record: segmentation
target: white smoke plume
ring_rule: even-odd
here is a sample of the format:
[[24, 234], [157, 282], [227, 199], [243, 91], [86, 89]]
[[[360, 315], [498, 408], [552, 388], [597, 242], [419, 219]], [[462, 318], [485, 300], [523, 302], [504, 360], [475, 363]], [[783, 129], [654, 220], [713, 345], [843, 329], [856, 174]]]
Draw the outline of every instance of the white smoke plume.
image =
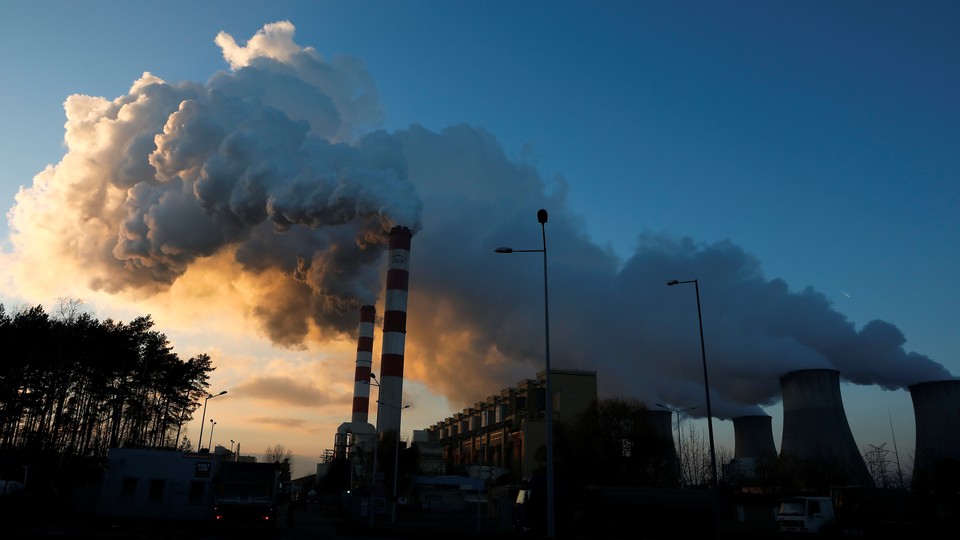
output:
[[554, 367], [597, 370], [602, 395], [634, 395], [649, 402], [696, 403], [703, 398], [696, 300], [692, 285], [666, 287], [667, 279], [699, 279], [715, 415], [727, 419], [779, 401], [779, 377], [792, 369], [832, 367], [850, 382], [895, 389], [920, 381], [952, 378], [945, 368], [927, 357], [904, 350], [905, 337], [893, 324], [875, 320], [859, 330], [814, 290], [791, 291], [783, 281], [764, 277], [759, 261], [732, 243], [704, 244], [639, 230], [635, 252], [626, 261], [596, 244], [568, 206], [562, 182], [551, 190], [535, 169], [507, 157], [492, 133], [461, 124], [436, 133], [417, 125], [392, 133], [378, 130], [382, 117], [373, 80], [361, 61], [344, 56], [328, 61], [314, 50], [295, 44], [293, 24], [281, 22], [267, 25], [243, 46], [223, 32], [216, 39], [230, 68], [203, 82], [168, 83], [146, 72], [125, 95], [112, 99], [75, 95], [66, 99], [66, 155], [20, 192], [9, 214], [13, 250], [8, 271], [24, 289], [55, 286], [59, 275], [79, 276], [90, 290], [142, 298], [159, 293], [190, 277], [220, 267], [246, 312], [278, 346], [296, 347], [355, 334], [359, 305], [383, 299], [383, 256], [390, 227], [401, 224], [413, 230], [405, 376], [420, 380], [456, 404], [470, 404], [543, 368], [543, 276], [540, 258], [493, 254], [498, 245], [537, 250], [541, 241], [536, 209], [548, 208], [551, 345]]

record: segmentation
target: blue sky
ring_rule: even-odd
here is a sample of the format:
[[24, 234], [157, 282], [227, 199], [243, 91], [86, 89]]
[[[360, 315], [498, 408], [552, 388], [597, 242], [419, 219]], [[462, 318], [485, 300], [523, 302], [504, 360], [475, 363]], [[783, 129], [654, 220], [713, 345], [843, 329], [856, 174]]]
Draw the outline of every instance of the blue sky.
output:
[[[708, 246], [729, 242], [754, 259], [765, 280], [782, 279], [792, 294], [811, 288], [857, 329], [878, 318], [895, 326], [906, 337], [902, 349], [924, 355], [956, 376], [960, 371], [956, 340], [960, 221], [960, 61], [960, 9], [952, 2], [397, 2], [375, 1], [142, 3], [41, 1], [0, 4], [0, 45], [4, 78], [0, 97], [7, 106], [0, 132], [0, 203], [9, 211], [19, 188], [30, 189], [35, 175], [64, 158], [64, 100], [74, 93], [118, 99], [147, 71], [167, 82], [205, 83], [218, 71], [231, 71], [214, 39], [223, 30], [242, 45], [267, 23], [288, 20], [296, 29], [293, 41], [330, 61], [341, 53], [360, 60], [375, 87], [381, 119], [372, 126], [409, 141], [413, 124], [439, 136], [449, 126], [464, 125], [491, 135], [509, 163], [532, 167], [539, 186], [531, 192], [500, 186], [497, 194], [512, 201], [502, 220], [514, 224], [513, 208], [529, 208], [528, 237], [487, 224], [479, 240], [499, 244], [539, 242], [535, 211], [540, 206], [551, 208], [550, 241], [558, 252], [558, 278], [551, 291], [554, 324], [563, 325], [565, 233], [594, 248], [598, 262], [628, 266], [643, 233]], [[275, 346], [276, 335], [234, 351], [226, 330], [211, 344], [188, 322], [179, 327], [176, 297], [137, 303], [117, 294], [25, 286], [5, 273], [2, 291], [5, 305], [46, 303], [72, 293], [87, 299], [101, 317], [151, 312], [184, 353], [214, 349], [222, 359], [214, 383], [251, 388], [253, 374], [281, 366], [299, 374], [316, 368], [314, 359], [351, 346], [308, 337], [300, 350]], [[844, 384], [845, 406], [860, 447], [887, 442], [892, 418], [901, 455], [913, 444], [913, 418], [908, 392]], [[404, 388], [414, 402], [403, 428], [423, 427], [484, 397], [483, 389], [451, 386], [437, 389], [420, 373]], [[264, 425], [310, 430], [274, 436], [308, 457], [333, 444], [329, 425], [338, 421], [332, 407], [322, 418], [279, 407], [264, 416]], [[536, 370], [534, 351], [522, 369], [504, 368], [487, 353], [477, 353], [493, 374], [485, 381], [488, 395]], [[707, 346], [724, 339], [710, 333], [711, 275], [692, 266], [689, 274], [655, 276], [656, 280], [700, 278]], [[531, 286], [539, 279], [534, 261], [492, 259], [486, 272], [521, 272]], [[431, 245], [429, 223], [450, 223], [432, 217], [429, 190], [417, 185], [424, 195], [423, 245]], [[695, 405], [684, 393], [652, 395], [638, 382], [639, 399], [674, 399], [677, 409]], [[624, 299], [622, 319], [645, 310], [654, 300]], [[7, 222], [0, 223], [0, 244], [5, 255], [17, 251]], [[694, 310], [693, 299], [662, 286], [671, 301]], [[245, 411], [234, 391], [216, 406]], [[448, 305], [484, 312], [465, 295]], [[226, 324], [239, 324], [225, 305], [215, 310]], [[538, 307], [536, 288], [517, 302]], [[778, 430], [777, 404], [763, 404]], [[721, 422], [720, 434], [732, 443], [730, 422]], [[613, 386], [609, 393], [629, 394], [632, 386]], [[571, 367], [590, 369], [592, 364], [570, 358]], [[473, 218], [495, 222], [499, 216], [479, 213]], [[255, 453], [270, 441], [246, 447]], [[505, 356], [512, 346], [497, 344]], [[751, 297], [733, 298], [749, 306]]]

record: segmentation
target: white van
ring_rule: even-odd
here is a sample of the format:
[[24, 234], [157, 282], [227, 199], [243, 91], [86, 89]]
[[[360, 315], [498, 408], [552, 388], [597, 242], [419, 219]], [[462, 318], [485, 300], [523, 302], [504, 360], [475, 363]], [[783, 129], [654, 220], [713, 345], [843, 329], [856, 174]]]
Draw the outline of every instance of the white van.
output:
[[835, 528], [836, 520], [832, 499], [828, 497], [814, 497], [799, 496], [783, 498], [778, 515], [778, 529], [780, 533], [791, 534], [802, 534], [825, 533]]

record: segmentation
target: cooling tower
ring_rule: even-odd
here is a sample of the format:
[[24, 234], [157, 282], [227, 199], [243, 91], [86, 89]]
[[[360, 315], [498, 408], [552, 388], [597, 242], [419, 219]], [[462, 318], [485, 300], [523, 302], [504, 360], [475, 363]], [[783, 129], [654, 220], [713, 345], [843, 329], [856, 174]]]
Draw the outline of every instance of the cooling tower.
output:
[[960, 380], [945, 380], [919, 383], [909, 386], [914, 407], [916, 431], [916, 442], [912, 486], [916, 490], [923, 491], [956, 490], [960, 477]]
[[370, 375], [371, 371], [375, 315], [375, 306], [365, 305], [360, 308], [355, 375], [355, 381], [352, 416], [352, 423], [368, 423], [368, 418], [370, 389], [371, 385]]
[[776, 456], [777, 453], [772, 432], [772, 418], [767, 415], [751, 415], [733, 418], [735, 438], [735, 459], [757, 458], [767, 456]]
[[387, 273], [385, 303], [383, 320], [381, 372], [378, 413], [378, 431], [389, 432], [399, 433], [401, 417], [404, 358], [410, 254], [410, 249], [412, 234], [410, 228], [397, 226], [391, 230], [389, 240], [389, 264]]
[[657, 439], [665, 442], [669, 441], [669, 445], [673, 445], [673, 434], [672, 415], [671, 411], [647, 410], [642, 413], [648, 426], [652, 429], [653, 433]]
[[803, 467], [807, 475], [816, 474], [816, 478], [806, 478], [812, 482], [828, 482], [832, 484], [873, 485], [872, 479], [855, 442], [847, 420], [841, 398], [838, 371], [829, 369], [811, 369], [791, 372], [780, 378], [783, 409], [783, 430], [780, 451], [781, 458]]

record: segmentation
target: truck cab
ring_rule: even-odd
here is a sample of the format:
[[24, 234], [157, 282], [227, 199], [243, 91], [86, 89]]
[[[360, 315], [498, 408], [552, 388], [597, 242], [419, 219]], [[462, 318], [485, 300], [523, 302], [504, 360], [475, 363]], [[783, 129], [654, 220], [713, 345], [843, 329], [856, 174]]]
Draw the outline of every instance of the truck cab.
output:
[[793, 535], [826, 534], [835, 529], [836, 519], [832, 498], [828, 497], [795, 496], [782, 499], [778, 514], [778, 529], [781, 534]]
[[285, 502], [281, 493], [280, 471], [277, 465], [272, 463], [240, 462], [223, 462], [214, 482], [215, 491], [213, 509], [214, 524], [219, 527], [245, 527], [256, 526], [272, 528], [276, 526], [279, 515], [278, 507]]

